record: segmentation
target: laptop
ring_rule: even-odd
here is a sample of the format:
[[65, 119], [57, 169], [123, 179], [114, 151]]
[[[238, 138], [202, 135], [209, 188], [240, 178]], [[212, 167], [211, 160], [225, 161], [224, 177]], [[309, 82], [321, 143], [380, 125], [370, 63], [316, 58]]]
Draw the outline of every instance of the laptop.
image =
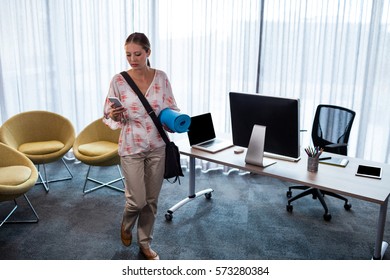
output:
[[277, 162], [275, 161], [264, 158], [264, 145], [265, 143], [266, 127], [264, 126], [254, 124], [253, 128], [245, 159], [245, 162], [249, 164], [256, 165], [262, 167], [267, 167]]
[[225, 149], [233, 146], [232, 142], [228, 140], [216, 138], [216, 136], [213, 124], [211, 113], [207, 113], [191, 117], [191, 123], [189, 127], [187, 132], [190, 145], [193, 148], [199, 149], [207, 152], [214, 153], [218, 152]]

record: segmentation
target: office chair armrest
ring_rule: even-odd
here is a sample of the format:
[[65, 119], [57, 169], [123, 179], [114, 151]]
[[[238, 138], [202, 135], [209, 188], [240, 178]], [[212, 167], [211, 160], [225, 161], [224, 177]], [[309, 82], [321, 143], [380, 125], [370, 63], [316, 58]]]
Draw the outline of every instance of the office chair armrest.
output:
[[330, 144], [325, 146], [325, 148], [334, 148], [347, 147], [348, 144], [344, 143], [337, 143], [333, 144]]
[[342, 155], [347, 155], [347, 146], [349, 146], [345, 143], [338, 143], [334, 144], [330, 144], [325, 146], [324, 149], [325, 151]]

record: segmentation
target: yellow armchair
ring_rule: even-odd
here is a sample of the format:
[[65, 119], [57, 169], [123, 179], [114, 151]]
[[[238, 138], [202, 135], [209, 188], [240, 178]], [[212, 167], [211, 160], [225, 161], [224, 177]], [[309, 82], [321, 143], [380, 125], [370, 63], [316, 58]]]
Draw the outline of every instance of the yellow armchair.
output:
[[[83, 193], [88, 193], [101, 188], [106, 187], [123, 192], [123, 189], [112, 185], [114, 183], [121, 180], [124, 186], [123, 177], [120, 168], [120, 158], [118, 154], [118, 143], [120, 132], [120, 130], [113, 130], [104, 124], [101, 118], [99, 118], [83, 129], [76, 138], [73, 147], [73, 151], [75, 158], [87, 165], [89, 165], [83, 189]], [[113, 164], [117, 166], [120, 177], [105, 183], [89, 176], [92, 166], [113, 166]], [[87, 190], [86, 187], [88, 181], [90, 181], [98, 184], [99, 185]]]
[[[49, 191], [49, 182], [71, 179], [73, 176], [65, 162], [63, 156], [71, 149], [75, 139], [75, 131], [73, 126], [69, 120], [58, 114], [46, 111], [28, 111], [16, 115], [7, 120], [2, 126], [0, 130], [0, 141], [21, 152], [27, 156], [34, 164], [38, 166], [38, 175], [41, 181], [47, 192]], [[45, 164], [54, 162], [61, 159], [67, 170], [70, 176], [65, 178], [57, 179], [49, 181], [46, 172]], [[40, 175], [39, 168], [41, 164], [43, 166], [44, 174], [44, 178]]]
[[[25, 155], [2, 143], [0, 143], [0, 159], [1, 157], [0, 166], [0, 202], [9, 201], [14, 201], [14, 207], [6, 217], [0, 221], [0, 227], [5, 223], [37, 222], [40, 220], [35, 210], [26, 195], [26, 194], [35, 184], [38, 178], [38, 172], [34, 164]], [[16, 199], [21, 196], [24, 197], [33, 213], [36, 219], [30, 220], [12, 221], [8, 220], [18, 207], [17, 201]]]

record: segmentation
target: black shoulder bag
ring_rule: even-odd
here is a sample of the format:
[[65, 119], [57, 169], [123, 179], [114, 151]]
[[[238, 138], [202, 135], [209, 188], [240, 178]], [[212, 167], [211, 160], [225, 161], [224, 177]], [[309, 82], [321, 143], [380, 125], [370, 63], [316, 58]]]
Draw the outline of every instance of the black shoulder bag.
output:
[[[181, 166], [180, 161], [180, 155], [179, 150], [175, 143], [170, 141], [165, 132], [160, 121], [158, 119], [154, 111], [147, 100], [138, 87], [127, 72], [124, 71], [120, 73], [125, 79], [130, 86], [135, 92], [144, 106], [149, 115], [152, 119], [158, 130], [162, 138], [166, 144], [166, 150], [165, 167], [164, 178], [171, 183], [175, 183], [178, 179], [180, 185], [180, 180], [179, 176], [184, 177]], [[168, 179], [174, 178], [172, 182]]]

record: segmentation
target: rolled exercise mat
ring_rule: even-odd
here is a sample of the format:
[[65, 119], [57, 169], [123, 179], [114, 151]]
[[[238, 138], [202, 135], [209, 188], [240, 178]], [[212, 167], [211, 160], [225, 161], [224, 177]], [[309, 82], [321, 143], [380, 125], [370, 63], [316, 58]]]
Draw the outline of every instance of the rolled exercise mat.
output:
[[166, 108], [160, 112], [159, 118], [162, 124], [164, 124], [173, 131], [179, 133], [187, 132], [191, 122], [191, 120], [190, 116], [178, 112], [168, 108]]

